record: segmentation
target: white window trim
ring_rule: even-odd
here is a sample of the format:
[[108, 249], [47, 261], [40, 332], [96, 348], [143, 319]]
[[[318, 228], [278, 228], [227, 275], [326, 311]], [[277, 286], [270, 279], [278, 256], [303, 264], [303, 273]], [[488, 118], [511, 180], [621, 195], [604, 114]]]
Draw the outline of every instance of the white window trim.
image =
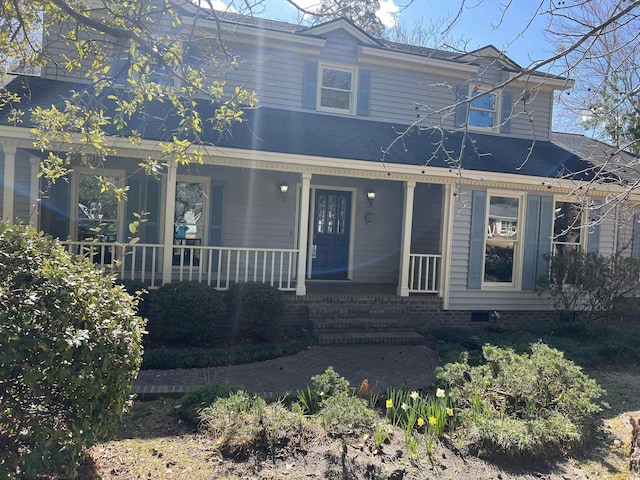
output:
[[[126, 171], [117, 169], [102, 169], [98, 170], [85, 167], [74, 168], [71, 198], [73, 199], [70, 211], [70, 219], [72, 223], [70, 234], [76, 242], [78, 239], [78, 224], [79, 220], [78, 216], [79, 192], [80, 175], [111, 177], [116, 177], [119, 179], [118, 188], [125, 185]], [[125, 214], [126, 201], [119, 201], [117, 214], [118, 218], [116, 223], [117, 231], [116, 241], [121, 241], [123, 234], [123, 226]]]
[[[589, 203], [589, 199], [582, 201], [576, 198], [568, 198], [565, 196], [554, 196], [553, 201], [553, 212], [551, 222], [552, 222], [551, 227], [552, 236], [551, 241], [551, 247], [552, 254], [555, 254], [555, 246], [561, 242], [556, 242], [555, 233], [555, 215], [556, 205], [558, 202], [579, 204], [582, 206]], [[587, 252], [588, 246], [589, 229], [588, 228], [588, 216], [589, 212], [588, 208], [582, 207], [581, 216], [580, 239], [579, 243], [581, 252]]]
[[[526, 194], [511, 191], [491, 190], [487, 191], [485, 222], [484, 220], [483, 241], [482, 282], [482, 290], [502, 291], [507, 290], [512, 291], [521, 290], [523, 267], [523, 253], [525, 220], [526, 205]], [[516, 249], [513, 256], [513, 273], [511, 282], [489, 282], [485, 281], [486, 252], [486, 245], [490, 211], [490, 201], [491, 197], [497, 197], [518, 198], [518, 235], [516, 243]]]
[[[490, 87], [478, 85], [469, 85], [468, 121], [468, 129], [473, 130], [489, 132], [498, 132], [501, 121], [500, 114], [501, 116], [501, 102], [502, 94], [501, 96], [497, 90], [489, 93]], [[480, 94], [486, 93], [495, 95], [495, 106], [493, 120], [493, 126], [491, 127], [476, 126], [471, 124], [471, 114], [472, 110], [483, 112], [490, 112], [493, 110], [474, 108], [472, 108], [472, 102], [475, 97], [472, 96], [475, 87]]]
[[[358, 80], [358, 68], [356, 67], [320, 62], [318, 66], [317, 90], [316, 95], [316, 110], [319, 111], [344, 114], [355, 115], [356, 111]], [[349, 109], [343, 109], [331, 107], [326, 107], [321, 105], [321, 93], [323, 88], [322, 84], [323, 70], [328, 69], [350, 72], [352, 75], [351, 95]]]

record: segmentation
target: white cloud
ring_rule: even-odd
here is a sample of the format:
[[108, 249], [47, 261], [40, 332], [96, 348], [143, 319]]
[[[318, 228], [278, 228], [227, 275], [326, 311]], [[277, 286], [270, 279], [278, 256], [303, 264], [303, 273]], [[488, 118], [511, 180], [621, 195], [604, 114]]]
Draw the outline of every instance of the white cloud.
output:
[[390, 28], [394, 26], [397, 20], [396, 15], [400, 10], [400, 7], [393, 2], [393, 0], [380, 0], [380, 10], [376, 11], [376, 15], [380, 20], [385, 27]]

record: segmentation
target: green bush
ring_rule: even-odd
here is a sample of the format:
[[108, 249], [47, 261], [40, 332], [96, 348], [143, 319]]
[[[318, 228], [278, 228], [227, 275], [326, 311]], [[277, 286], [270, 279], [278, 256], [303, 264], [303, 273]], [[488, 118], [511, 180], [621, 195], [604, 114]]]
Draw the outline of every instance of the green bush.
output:
[[123, 286], [128, 293], [133, 296], [137, 296], [139, 299], [137, 307], [138, 307], [138, 314], [147, 319], [149, 315], [149, 310], [148, 299], [149, 295], [146, 284], [143, 282], [135, 280], [128, 280], [118, 279], [117, 283]]
[[226, 309], [223, 295], [212, 287], [198, 282], [176, 282], [163, 285], [158, 292], [158, 298], [160, 313], [157, 319], [150, 319], [148, 327], [150, 340], [166, 345], [179, 346], [202, 346], [227, 343], [228, 331], [225, 327]]
[[235, 387], [214, 383], [190, 391], [184, 395], [180, 403], [178, 410], [179, 415], [185, 420], [194, 425], [198, 424], [200, 420], [200, 414], [203, 409], [208, 407], [214, 403], [217, 399], [228, 397], [239, 389]]
[[236, 342], [247, 340], [254, 342], [275, 342], [282, 339], [285, 310], [284, 296], [279, 290], [266, 284], [249, 282], [251, 283], [238, 283], [231, 286], [226, 294], [227, 304], [229, 308], [231, 328]]
[[45, 471], [62, 469], [72, 476], [85, 448], [97, 439], [112, 435], [123, 411], [128, 406], [130, 389], [137, 375], [142, 355], [141, 342], [145, 322], [136, 315], [136, 300], [84, 258], [71, 256], [56, 242], [27, 227], [0, 225], [0, 373], [0, 470], [3, 478], [32, 478]]
[[349, 393], [350, 389], [350, 384], [348, 380], [338, 374], [331, 365], [323, 373], [313, 376], [311, 379], [312, 386], [298, 392], [298, 401], [304, 413], [313, 415], [319, 412], [322, 408], [326, 399], [333, 396], [344, 393]]
[[334, 394], [323, 400], [321, 409], [317, 414], [321, 425], [327, 432], [330, 435], [337, 438], [359, 436], [367, 432], [372, 431], [378, 417], [375, 411], [369, 407], [368, 402], [364, 399], [352, 395], [348, 392], [342, 391]]
[[572, 362], [564, 358], [563, 353], [542, 343], [531, 344], [531, 354], [518, 354], [511, 350], [488, 345], [484, 345], [483, 352], [486, 363], [475, 367], [469, 365], [465, 354], [460, 362], [446, 365], [436, 371], [436, 379], [447, 386], [465, 427], [468, 438], [482, 449], [514, 455], [544, 456], [562, 452], [586, 441], [594, 415], [602, 409], [596, 402], [604, 391]]
[[640, 293], [640, 260], [618, 255], [604, 256], [572, 250], [561, 255], [545, 256], [549, 266], [549, 273], [538, 280], [539, 293], [550, 297], [554, 307], [560, 314], [560, 319], [573, 321], [578, 320], [592, 321], [609, 319], [622, 299], [637, 297]]

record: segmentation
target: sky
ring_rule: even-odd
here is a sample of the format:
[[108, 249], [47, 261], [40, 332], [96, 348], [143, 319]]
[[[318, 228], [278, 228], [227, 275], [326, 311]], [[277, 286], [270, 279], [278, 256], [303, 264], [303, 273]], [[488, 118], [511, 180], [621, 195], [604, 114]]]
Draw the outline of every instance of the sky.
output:
[[[541, 2], [534, 0], [464, 0], [464, 7], [450, 32], [453, 38], [465, 38], [468, 42], [465, 49], [470, 51], [490, 44], [506, 52], [507, 56], [523, 67], [548, 57], [553, 53], [553, 47], [544, 34], [545, 25], [544, 18], [536, 15], [536, 8]], [[418, 19], [423, 19], [425, 25], [434, 20], [444, 19], [442, 25], [449, 25], [457, 15], [463, 0], [378, 0], [381, 6], [378, 16], [386, 27], [392, 27], [397, 21], [410, 30]], [[295, 21], [297, 11], [285, 0], [265, 0], [265, 11], [258, 16], [285, 21]], [[311, 10], [320, 0], [293, 0], [302, 7]], [[215, 4], [222, 8], [226, 7], [222, 0], [216, 0]], [[503, 17], [504, 4], [512, 3]]]

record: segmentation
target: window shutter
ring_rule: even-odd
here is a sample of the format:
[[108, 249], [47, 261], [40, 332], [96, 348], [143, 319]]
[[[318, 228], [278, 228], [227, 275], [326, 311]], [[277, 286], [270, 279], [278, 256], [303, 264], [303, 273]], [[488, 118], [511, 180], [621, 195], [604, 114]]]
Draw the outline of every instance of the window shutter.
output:
[[214, 246], [218, 246], [222, 245], [222, 234], [223, 212], [223, 186], [218, 184], [219, 185], [212, 184], [210, 198], [211, 196], [210, 211], [209, 234], [208, 244]]
[[541, 211], [540, 209], [541, 197], [537, 195], [529, 195], [527, 198], [527, 204], [525, 221], [524, 238], [523, 272], [522, 275], [522, 289], [529, 290], [535, 289], [537, 270], [537, 262], [539, 242], [540, 218]]
[[358, 80], [357, 107], [357, 115], [369, 115], [370, 99], [370, 88], [371, 72], [367, 70], [360, 70]]
[[[597, 254], [599, 250], [600, 230], [601, 225], [598, 223], [590, 227], [587, 239], [587, 253], [593, 253]], [[600, 209], [603, 204], [599, 201], [594, 202], [594, 207], [591, 211], [589, 217], [589, 223], [596, 222], [600, 221], [601, 214]]]
[[304, 61], [303, 80], [302, 105], [305, 108], [316, 109], [318, 66], [317, 62]]
[[[456, 106], [455, 119], [455, 127], [464, 127], [467, 121], [468, 106], [467, 102]], [[463, 101], [468, 99], [468, 85], [458, 85], [456, 88], [456, 103]]]
[[640, 218], [638, 213], [633, 214], [633, 221], [632, 236], [633, 234], [632, 243], [632, 247], [631, 256], [634, 258], [640, 258]]
[[506, 91], [502, 93], [501, 108], [501, 120], [500, 129], [501, 133], [511, 133], [511, 118], [513, 105], [512, 98], [512, 93]]
[[138, 230], [133, 234], [129, 229], [129, 225], [138, 219], [134, 215], [134, 213], [139, 213], [142, 209], [140, 203], [140, 196], [141, 180], [138, 178], [130, 178], [127, 182], [129, 189], [127, 193], [126, 210], [126, 215], [124, 221], [124, 235], [125, 239], [132, 237], [141, 237], [143, 241], [147, 240], [143, 236], [142, 227], [144, 224], [139, 225]]
[[146, 191], [144, 208], [149, 214], [145, 217], [146, 221], [143, 223], [144, 241], [147, 243], [158, 243], [160, 240], [160, 224], [161, 186], [161, 182], [153, 178], [147, 178], [145, 182]]
[[486, 222], [486, 203], [487, 195], [486, 191], [473, 191], [472, 196], [471, 229], [471, 235], [469, 256], [468, 285], [468, 289], [480, 289], [482, 284], [482, 276], [484, 256], [484, 246]]
[[[70, 226], [71, 190], [71, 184], [63, 178], [50, 185], [47, 193], [48, 199], [46, 200], [47, 208], [50, 218], [47, 232], [54, 237], [64, 240], [71, 236]], [[76, 202], [75, 208], [77, 212], [78, 207]]]
[[552, 229], [554, 210], [554, 201], [552, 196], [540, 196], [540, 209], [538, 241], [537, 263], [536, 272], [536, 279], [547, 271], [548, 265], [544, 257], [552, 252]]

